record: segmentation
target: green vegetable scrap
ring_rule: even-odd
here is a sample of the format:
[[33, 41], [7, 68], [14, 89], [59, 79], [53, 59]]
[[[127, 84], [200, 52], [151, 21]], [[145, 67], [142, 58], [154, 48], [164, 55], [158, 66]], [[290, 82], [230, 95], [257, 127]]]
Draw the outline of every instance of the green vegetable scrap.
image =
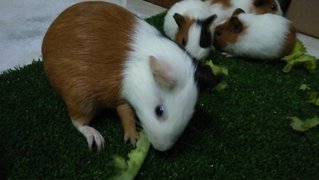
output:
[[282, 58], [282, 60], [286, 61], [287, 64], [285, 66], [282, 70], [286, 73], [290, 72], [293, 66], [296, 65], [301, 65], [306, 69], [309, 71], [314, 71], [312, 70], [316, 69], [317, 64], [317, 60], [315, 57], [308, 54], [307, 53], [306, 49], [300, 40], [297, 40], [295, 44], [294, 48], [291, 54]]
[[139, 139], [136, 145], [136, 148], [131, 151], [128, 155], [128, 159], [126, 162], [124, 158], [117, 156], [114, 157], [114, 163], [119, 172], [116, 176], [109, 178], [111, 180], [129, 180], [134, 179], [142, 165], [147, 155], [150, 148], [150, 143], [143, 132], [140, 132], [139, 137]]
[[[213, 64], [212, 60], [209, 60], [204, 63], [209, 66], [211, 67], [209, 68], [211, 68], [214, 75], [216, 75], [221, 74], [229, 76], [228, 75], [228, 69], [224, 67], [218, 66], [214, 64]], [[227, 88], [228, 86], [228, 84], [224, 81], [220, 82], [214, 89], [214, 90], [219, 91], [221, 91]]]
[[[291, 120], [290, 122], [290, 126], [295, 130], [301, 132], [307, 131], [307, 130], [316, 126], [319, 125], [319, 119], [318, 117], [310, 118], [312, 119], [300, 120], [299, 118], [295, 117], [289, 117], [287, 118]], [[299, 88], [300, 90], [309, 92], [309, 101], [314, 104], [318, 106], [319, 106], [319, 93], [314, 91], [311, 91], [311, 89], [308, 85], [304, 84], [302, 84]]]
[[228, 76], [228, 69], [224, 67], [218, 66], [214, 64], [213, 64], [212, 60], [207, 60], [205, 64], [209, 66], [210, 66], [210, 67], [212, 70], [214, 74], [215, 75], [219, 74], [223, 74]]
[[314, 91], [312, 91], [311, 93], [310, 91], [309, 100], [310, 102], [317, 106], [319, 106], [319, 93]]
[[310, 118], [312, 119], [300, 120], [299, 118], [295, 117], [289, 117], [287, 118], [291, 120], [290, 122], [290, 126], [295, 130], [301, 132], [307, 131], [307, 130], [316, 126], [319, 125], [319, 119], [318, 117]]
[[319, 92], [318, 92], [311, 90], [311, 89], [308, 85], [304, 84], [303, 84], [298, 88], [303, 91], [308, 91], [309, 97], [309, 102], [317, 106], [319, 106]]
[[304, 91], [308, 90], [311, 90], [311, 88], [307, 85], [306, 84], [302, 84], [299, 88], [300, 90]]

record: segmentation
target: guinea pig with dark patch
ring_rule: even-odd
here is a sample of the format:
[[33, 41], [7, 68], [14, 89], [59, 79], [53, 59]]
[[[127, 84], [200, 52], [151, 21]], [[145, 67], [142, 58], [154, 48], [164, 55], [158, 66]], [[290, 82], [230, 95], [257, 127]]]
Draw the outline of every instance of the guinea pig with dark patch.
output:
[[216, 18], [216, 15], [212, 14], [208, 6], [204, 2], [197, 0], [187, 0], [178, 2], [171, 7], [168, 11], [164, 19], [163, 27], [164, 31], [167, 36], [178, 44], [183, 47], [189, 52], [191, 56], [198, 60], [201, 60], [208, 56], [211, 49], [212, 39], [210, 31], [210, 28]]
[[214, 45], [216, 49], [236, 57], [265, 60], [277, 60], [291, 53], [294, 47], [296, 40], [296, 33], [295, 29], [290, 21], [284, 17], [272, 14], [265, 14], [259, 15], [251, 14], [247, 14], [241, 9], [236, 9], [231, 17], [224, 22], [216, 26], [214, 37]]
[[76, 4], [63, 11], [50, 26], [43, 39], [42, 52], [45, 72], [48, 80], [52, 86], [62, 98], [66, 105], [71, 120], [76, 129], [85, 136], [90, 150], [95, 142], [98, 150], [104, 148], [105, 140], [98, 130], [88, 125], [98, 108], [115, 108], [120, 118], [124, 131], [124, 139], [135, 143], [138, 137], [135, 125], [135, 114], [139, 119], [147, 137], [155, 149], [164, 151], [172, 147], [185, 128], [193, 114], [198, 94], [198, 90], [195, 78], [195, 65], [191, 57], [180, 47], [164, 36], [155, 28], [125, 9], [112, 3], [89, 1]]

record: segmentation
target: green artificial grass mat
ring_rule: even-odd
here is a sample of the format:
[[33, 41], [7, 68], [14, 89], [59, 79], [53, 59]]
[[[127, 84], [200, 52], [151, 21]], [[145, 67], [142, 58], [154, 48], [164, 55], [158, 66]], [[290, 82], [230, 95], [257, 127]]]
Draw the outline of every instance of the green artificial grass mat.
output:
[[[306, 93], [299, 90], [300, 84], [307, 84], [314, 89], [319, 90], [319, 71], [309, 73], [296, 67], [288, 74], [282, 73], [283, 63], [276, 64], [258, 63], [241, 59], [227, 58], [214, 53], [211, 58], [215, 64], [227, 67], [230, 75], [224, 79], [228, 84], [228, 88], [219, 92], [207, 92], [200, 95], [196, 113], [182, 136], [173, 148], [166, 152], [159, 152], [151, 149], [136, 179], [317, 179], [319, 175], [319, 128], [317, 127], [303, 133], [293, 131], [289, 125], [288, 116], [297, 116], [301, 118], [311, 118], [319, 114], [319, 108], [308, 102]], [[72, 125], [63, 102], [48, 84], [40, 61], [36, 61], [30, 65], [6, 72], [0, 75], [0, 87], [1, 91], [0, 102], [0, 179], [104, 179], [115, 174], [112, 159], [113, 155], [125, 156], [133, 147], [129, 144], [124, 144], [121, 125], [114, 111], [107, 111], [99, 116], [92, 124], [104, 137], [106, 141], [105, 149], [98, 153], [88, 151], [86, 140]], [[161, 29], [164, 14], [147, 19], [152, 24]]]

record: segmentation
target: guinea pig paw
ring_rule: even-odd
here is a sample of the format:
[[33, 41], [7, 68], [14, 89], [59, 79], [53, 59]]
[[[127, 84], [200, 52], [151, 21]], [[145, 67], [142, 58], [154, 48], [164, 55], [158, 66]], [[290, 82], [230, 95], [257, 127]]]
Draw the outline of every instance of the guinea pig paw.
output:
[[138, 133], [135, 129], [128, 132], [125, 132], [124, 136], [124, 140], [125, 144], [129, 139], [130, 141], [133, 146], [135, 146], [137, 141], [139, 137], [139, 134]]
[[81, 131], [84, 136], [85, 136], [87, 140], [88, 146], [89, 149], [92, 150], [93, 143], [95, 143], [96, 146], [98, 151], [102, 150], [104, 147], [105, 141], [103, 137], [97, 130], [92, 127], [88, 126], [83, 126]]

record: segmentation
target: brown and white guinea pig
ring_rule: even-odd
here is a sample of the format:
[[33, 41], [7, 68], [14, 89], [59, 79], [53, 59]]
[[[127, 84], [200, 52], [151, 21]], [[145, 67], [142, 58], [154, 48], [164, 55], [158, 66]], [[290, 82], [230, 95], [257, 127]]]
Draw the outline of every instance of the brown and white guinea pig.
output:
[[216, 49], [227, 53], [233, 56], [255, 59], [266, 60], [274, 60], [279, 59], [291, 53], [296, 40], [296, 32], [291, 22], [287, 19], [281, 16], [270, 14], [257, 15], [253, 14], [247, 14], [241, 9], [236, 9], [231, 17], [221, 24], [216, 27], [214, 37], [214, 45]]
[[90, 149], [95, 142], [99, 151], [104, 147], [104, 137], [94, 128], [88, 124], [99, 107], [116, 108], [124, 130], [125, 140], [129, 139], [134, 143], [138, 137], [135, 125], [135, 113], [139, 119], [147, 137], [155, 149], [162, 151], [169, 149], [176, 141], [187, 125], [193, 113], [197, 99], [198, 91], [195, 79], [195, 66], [190, 56], [181, 48], [172, 41], [165, 37], [152, 26], [123, 8], [114, 4], [103, 2], [94, 2], [90, 1], [76, 4], [68, 8], [57, 17], [48, 29], [43, 41], [42, 49], [45, 73], [51, 85], [63, 99], [67, 107], [69, 115], [75, 127], [86, 137]]
[[210, 5], [211, 12], [217, 15], [217, 18], [215, 22], [218, 23], [226, 18], [229, 18], [234, 10], [238, 8], [242, 8], [245, 12], [255, 14], [261, 14], [270, 13], [280, 15], [282, 15], [282, 11], [279, 2], [276, 0], [206, 0], [205, 3], [207, 3], [209, 7]]
[[208, 56], [211, 47], [212, 41], [210, 30], [210, 26], [214, 21], [217, 15], [212, 15], [208, 6], [204, 2], [197, 0], [187, 0], [178, 2], [171, 7], [168, 11], [164, 19], [164, 23], [163, 28], [165, 33], [169, 38], [173, 40], [178, 44], [186, 49], [195, 59], [199, 60], [203, 59]]

